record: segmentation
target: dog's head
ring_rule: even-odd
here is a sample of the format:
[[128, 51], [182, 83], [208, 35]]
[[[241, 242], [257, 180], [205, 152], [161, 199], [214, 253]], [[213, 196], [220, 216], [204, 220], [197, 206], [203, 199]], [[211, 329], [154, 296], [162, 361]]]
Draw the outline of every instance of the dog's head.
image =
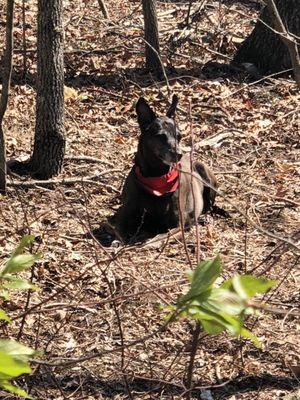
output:
[[165, 116], [163, 117], [158, 117], [149, 105], [145, 99], [141, 97], [136, 104], [136, 110], [141, 133], [141, 138], [140, 142], [143, 147], [143, 151], [146, 151], [148, 155], [153, 156], [164, 164], [168, 165], [180, 161], [182, 154], [179, 144], [181, 137], [179, 129], [175, 123], [174, 118], [178, 101], [178, 97], [173, 94], [172, 103]]

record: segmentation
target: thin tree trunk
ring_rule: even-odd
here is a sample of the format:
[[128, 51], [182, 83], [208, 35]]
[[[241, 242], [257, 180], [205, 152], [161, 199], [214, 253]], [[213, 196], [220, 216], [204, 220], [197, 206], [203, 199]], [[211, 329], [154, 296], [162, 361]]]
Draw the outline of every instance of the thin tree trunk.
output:
[[146, 67], [158, 73], [162, 71], [161, 61], [159, 56], [160, 52], [159, 45], [159, 37], [157, 16], [156, 7], [156, 0], [142, 0], [143, 11], [144, 19], [144, 33], [146, 45], [145, 44], [146, 63]]
[[[269, 10], [268, 7], [264, 7], [252, 33], [246, 39], [236, 53], [233, 62], [238, 64], [245, 63], [250, 63], [255, 65], [262, 74], [276, 73], [282, 71], [287, 70], [292, 68], [291, 58], [288, 50], [278, 34], [270, 29], [268, 26], [276, 30], [274, 19]], [[288, 32], [300, 37], [300, 0], [276, 0], [275, 3], [282, 21]]]
[[186, 385], [187, 391], [186, 396], [185, 396], [187, 400], [191, 400], [191, 393], [193, 384], [192, 384], [194, 368], [194, 364], [197, 351], [198, 347], [198, 341], [201, 331], [201, 327], [200, 323], [196, 320], [196, 325], [193, 333], [192, 344], [190, 354], [190, 358], [189, 363], [187, 367], [187, 372]]
[[2, 80], [2, 90], [0, 104], [0, 193], [5, 195], [6, 191], [6, 159], [5, 136], [3, 126], [3, 119], [7, 108], [12, 69], [13, 41], [13, 26], [14, 4], [14, 0], [7, 0], [6, 25], [6, 45], [4, 53], [3, 62], [4, 66]]
[[296, 38], [295, 38], [287, 32], [286, 28], [279, 14], [274, 0], [266, 0], [269, 11], [273, 18], [274, 24], [279, 35], [281, 39], [286, 46], [289, 52], [290, 58], [294, 73], [295, 79], [300, 90], [300, 61], [298, 49], [297, 42]]
[[62, 165], [65, 152], [64, 104], [64, 73], [63, 50], [63, 40], [64, 36], [62, 19], [63, 5], [63, 0], [38, 0], [38, 27], [37, 50], [37, 95], [36, 116], [35, 137], [33, 154], [29, 163], [29, 169], [34, 176], [40, 179], [48, 179], [60, 172]]

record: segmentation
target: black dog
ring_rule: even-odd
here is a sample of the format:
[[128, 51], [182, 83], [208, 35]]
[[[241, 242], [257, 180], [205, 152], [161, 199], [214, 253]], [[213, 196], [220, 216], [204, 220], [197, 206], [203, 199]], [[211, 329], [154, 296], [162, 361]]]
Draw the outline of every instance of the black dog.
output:
[[140, 98], [136, 105], [136, 110], [141, 133], [134, 165], [126, 179], [122, 194], [122, 205], [115, 216], [114, 224], [121, 238], [126, 242], [131, 242], [165, 232], [172, 228], [178, 227], [181, 219], [184, 226], [190, 224], [192, 220], [210, 209], [214, 203], [215, 191], [204, 185], [201, 178], [216, 188], [216, 179], [210, 170], [202, 163], [195, 163], [192, 167], [189, 154], [183, 155], [179, 145], [181, 134], [173, 119], [179, 99], [174, 95], [169, 109], [164, 117], [157, 117], [144, 98]]

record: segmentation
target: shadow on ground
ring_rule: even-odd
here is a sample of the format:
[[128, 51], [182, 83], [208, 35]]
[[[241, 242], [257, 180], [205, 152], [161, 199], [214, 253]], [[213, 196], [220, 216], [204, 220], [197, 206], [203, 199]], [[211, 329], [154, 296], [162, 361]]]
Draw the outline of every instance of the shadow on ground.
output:
[[[51, 373], [40, 374], [26, 378], [28, 387], [33, 387], [44, 392], [46, 397], [50, 390], [58, 390], [66, 395], [75, 391], [80, 387], [79, 393], [90, 396], [97, 395], [101, 395], [107, 398], [113, 398], [118, 395], [122, 394], [126, 395], [125, 381], [120, 380], [108, 380], [95, 377], [91, 375], [75, 374], [62, 376]], [[245, 393], [265, 389], [265, 388], [292, 391], [296, 389], [299, 383], [295, 378], [279, 376], [266, 373], [261, 375], [252, 375], [236, 377], [228, 382], [221, 383], [210, 386], [202, 386], [206, 389], [211, 390], [213, 398], [216, 400], [226, 399], [236, 394]], [[138, 377], [133, 378], [128, 377], [128, 383], [132, 392], [137, 392], [141, 394], [154, 395], [164, 394], [164, 396], [180, 395], [184, 392], [180, 384], [176, 384], [170, 383], [157, 379]], [[202, 383], [198, 382], [199, 389], [193, 391], [193, 396], [200, 399]]]

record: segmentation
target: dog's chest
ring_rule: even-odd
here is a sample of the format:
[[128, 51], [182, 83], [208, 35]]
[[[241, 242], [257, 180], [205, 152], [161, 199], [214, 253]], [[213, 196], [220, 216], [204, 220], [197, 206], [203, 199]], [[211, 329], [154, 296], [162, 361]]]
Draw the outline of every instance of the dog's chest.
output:
[[149, 214], [154, 217], [164, 217], [167, 215], [172, 215], [177, 213], [177, 208], [178, 196], [176, 192], [167, 194], [163, 196], [143, 195], [144, 199], [143, 203], [145, 211]]

